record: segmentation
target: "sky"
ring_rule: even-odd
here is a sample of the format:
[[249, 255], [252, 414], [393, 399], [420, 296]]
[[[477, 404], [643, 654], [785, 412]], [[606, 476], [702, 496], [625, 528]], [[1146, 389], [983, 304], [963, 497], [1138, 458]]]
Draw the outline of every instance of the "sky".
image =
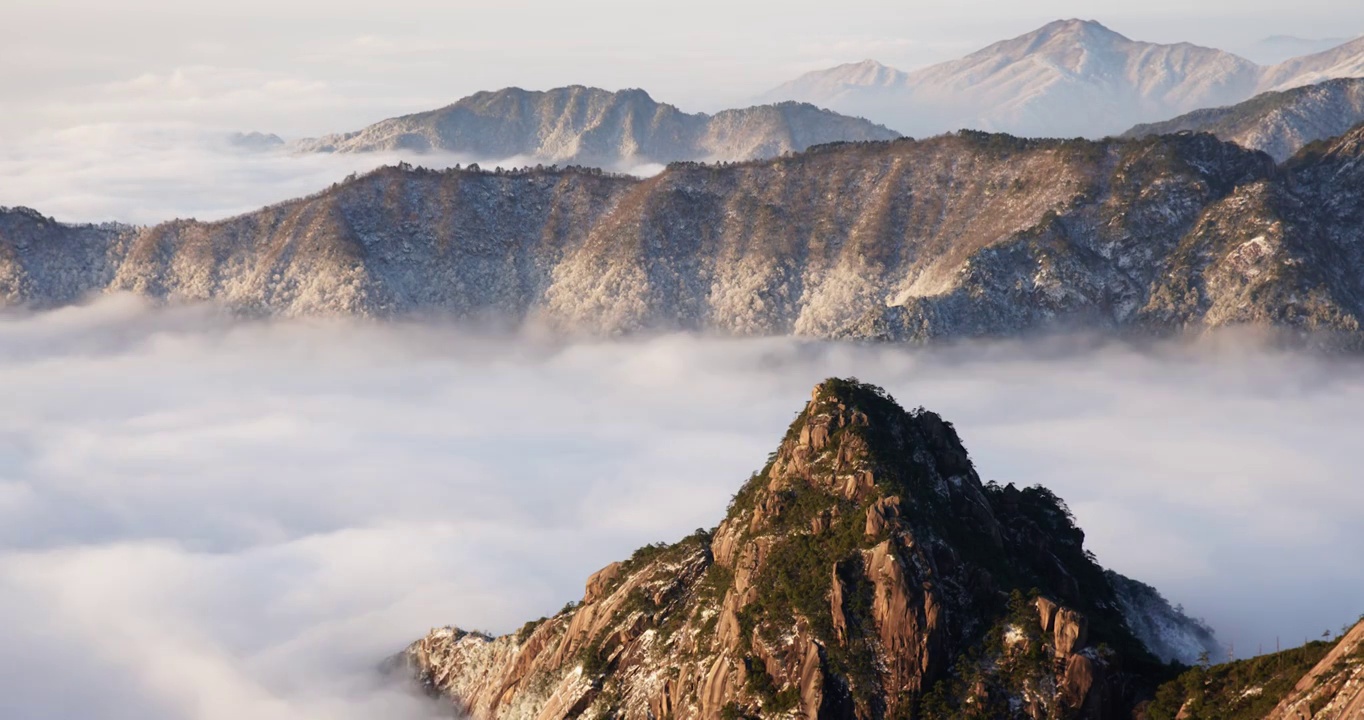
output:
[[879, 383], [907, 406], [924, 405], [954, 423], [983, 480], [1046, 485], [1068, 502], [1100, 563], [1148, 583], [1213, 626], [1240, 657], [1337, 631], [1364, 610], [1364, 536], [1357, 531], [1364, 490], [1358, 481], [1357, 428], [1364, 424], [1364, 364], [1229, 345], [1136, 352], [1121, 346], [978, 345], [932, 352], [782, 339], [721, 340], [684, 336], [563, 345], [471, 335], [448, 325], [329, 320], [237, 321], [206, 307], [154, 309], [133, 298], [114, 295], [87, 306], [0, 319], [0, 566], [0, 717], [166, 720], [428, 718], [430, 706], [374, 679], [375, 664], [433, 628], [450, 624], [502, 634], [580, 597], [588, 574], [650, 541], [673, 541], [721, 520], [730, 497], [775, 447], [817, 381], [836, 374]]
[[227, 131], [262, 131], [295, 138], [356, 129], [386, 117], [442, 106], [476, 91], [512, 86], [541, 89], [570, 84], [645, 88], [656, 98], [695, 112], [736, 106], [804, 72], [871, 57], [904, 70], [946, 60], [1067, 16], [1096, 19], [1136, 39], [1164, 42], [1189, 41], [1237, 50], [1271, 34], [1330, 39], [1364, 34], [1364, 5], [1340, 0], [1302, 0], [1287, 8], [1280, 2], [1216, 0], [1201, 3], [1046, 0], [1040, 2], [848, 0], [844, 2], [622, 2], [615, 0], [397, 0], [380, 4], [350, 0], [243, 0], [229, 3], [194, 0], [6, 0], [4, 13], [9, 32], [0, 55], [0, 205], [28, 205], [65, 220], [149, 223], [181, 215], [215, 219], [319, 189], [355, 170], [367, 170], [390, 158], [355, 158], [299, 164], [229, 153], [216, 142]]
[[1267, 0], [1212, 0], [1203, 3], [1046, 0], [1039, 2], [850, 0], [846, 2], [694, 2], [397, 0], [387, 3], [307, 0], [222, 2], [138, 0], [113, 4], [84, 0], [8, 0], [7, 22], [26, 31], [12, 34], [0, 51], [0, 99], [8, 109], [0, 129], [7, 133], [135, 118], [186, 119], [290, 135], [340, 131], [399, 113], [432, 108], [476, 91], [514, 85], [540, 89], [574, 83], [616, 88], [641, 87], [688, 110], [710, 110], [738, 103], [805, 71], [871, 57], [904, 69], [949, 59], [1064, 17], [1094, 18], [1134, 38], [1160, 42], [1190, 41], [1234, 50], [1270, 35], [1336, 37], [1364, 34], [1364, 6], [1339, 0], [1303, 0], [1289, 8]]

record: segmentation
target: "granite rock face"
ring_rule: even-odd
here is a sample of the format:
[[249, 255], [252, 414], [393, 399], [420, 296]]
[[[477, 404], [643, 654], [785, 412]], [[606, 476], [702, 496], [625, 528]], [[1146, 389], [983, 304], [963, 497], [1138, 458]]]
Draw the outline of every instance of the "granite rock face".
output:
[[1266, 720], [1353, 720], [1364, 716], [1364, 620], [1339, 639], [1336, 645], [1280, 702]]
[[881, 390], [851, 380], [821, 382], [765, 468], [742, 486], [722, 523], [671, 545], [649, 546], [589, 578], [582, 602], [497, 639], [443, 627], [412, 644], [396, 661], [434, 693], [478, 720], [590, 718], [675, 718], [790, 717], [820, 718], [963, 717], [969, 711], [996, 718], [1125, 718], [1165, 669], [1132, 634], [1108, 577], [1089, 557], [1064, 505], [1045, 489], [981, 484], [952, 426], [930, 411], [905, 412]]

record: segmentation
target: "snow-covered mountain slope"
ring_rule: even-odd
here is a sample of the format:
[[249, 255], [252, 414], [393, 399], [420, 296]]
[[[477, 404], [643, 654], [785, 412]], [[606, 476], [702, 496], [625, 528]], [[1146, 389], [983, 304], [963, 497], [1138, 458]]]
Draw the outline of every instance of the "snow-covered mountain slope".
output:
[[798, 100], [875, 120], [910, 135], [921, 136], [968, 128], [1044, 137], [1099, 137], [1117, 133], [1136, 124], [1160, 120], [1202, 108], [1234, 104], [1265, 90], [1289, 88], [1336, 77], [1364, 76], [1364, 39], [1265, 68], [1230, 52], [1188, 44], [1160, 44], [1134, 41], [1094, 21], [1072, 20], [1055, 21], [1031, 33], [994, 44], [962, 58], [907, 73], [868, 62], [809, 73], [768, 93], [764, 98]]
[[841, 65], [827, 70], [810, 72], [771, 91], [773, 102], [797, 93], [804, 93], [824, 98], [835, 97], [844, 92], [869, 87], [895, 87], [904, 84], [908, 77], [907, 73], [869, 59], [860, 62]]
[[840, 112], [853, 116], [869, 118], [876, 117], [885, 122], [897, 121], [906, 115], [904, 91], [909, 74], [873, 60], [865, 60], [860, 62], [844, 64], [830, 69], [807, 73], [768, 92], [758, 98], [759, 102], [772, 103], [787, 102], [798, 99], [821, 107], [840, 108]]
[[472, 95], [444, 108], [385, 120], [356, 132], [297, 142], [294, 148], [304, 152], [360, 152], [381, 150], [444, 151], [494, 159], [517, 157], [544, 163], [578, 163], [610, 168], [677, 161], [745, 160], [770, 157], [828, 142], [894, 139], [899, 134], [861, 119], [848, 117], [805, 104], [788, 102], [724, 111], [714, 115], [684, 113], [672, 105], [658, 103], [642, 90], [611, 91], [575, 86], [540, 92], [511, 88]]
[[1291, 59], [1277, 65], [1266, 68], [1259, 87], [1263, 90], [1282, 90], [1316, 83], [1335, 78], [1364, 77], [1364, 36], [1329, 50], [1314, 54]]
[[1202, 134], [1098, 142], [1026, 140], [974, 132], [931, 139], [823, 146], [799, 155], [721, 167], [682, 163], [646, 180], [579, 169], [503, 172], [386, 168], [314, 195], [220, 222], [175, 221], [148, 228], [72, 227], [21, 210], [0, 214], [0, 304], [41, 307], [66, 304], [86, 293], [128, 291], [171, 301], [214, 300], [248, 312], [285, 315], [433, 313], [596, 335], [683, 329], [733, 335], [787, 334], [926, 342], [952, 338], [1012, 336], [1054, 328], [1167, 334], [1243, 325], [1360, 345], [1364, 300], [1364, 126], [1337, 141], [1311, 147], [1280, 168], [1266, 156]]
[[1317, 38], [1307, 38], [1285, 35], [1274, 35], [1260, 40], [1250, 45], [1236, 50], [1238, 54], [1264, 66], [1275, 65], [1290, 59], [1331, 50], [1350, 41], [1349, 37]]
[[1250, 149], [1263, 150], [1282, 163], [1309, 143], [1338, 136], [1364, 121], [1364, 77], [1334, 80], [1284, 91], [1265, 93], [1237, 105], [1199, 110], [1164, 122], [1140, 125], [1127, 132], [1125, 136], [1134, 137], [1187, 131], [1207, 132]]
[[1188, 665], [1195, 664], [1204, 654], [1216, 660], [1225, 654], [1212, 629], [1202, 622], [1186, 615], [1181, 608], [1172, 606], [1154, 587], [1108, 570], [1106, 576], [1133, 634], [1155, 655], [1165, 662], [1175, 661]]
[[963, 111], [975, 115], [986, 109], [981, 128], [1038, 136], [1104, 135], [1127, 127], [1118, 118], [1147, 116], [1173, 108], [1189, 109], [1243, 97], [1256, 83], [1257, 68], [1252, 63], [1222, 51], [1187, 44], [1165, 45], [1135, 42], [1094, 22], [1072, 20], [1053, 23], [1035, 32], [985, 48], [962, 59], [912, 73], [906, 81], [916, 104], [947, 108], [951, 117], [964, 118]]

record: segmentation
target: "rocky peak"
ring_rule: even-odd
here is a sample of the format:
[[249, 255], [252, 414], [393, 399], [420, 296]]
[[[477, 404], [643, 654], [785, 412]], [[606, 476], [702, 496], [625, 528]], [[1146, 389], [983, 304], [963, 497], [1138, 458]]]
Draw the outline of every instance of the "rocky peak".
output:
[[902, 71], [871, 59], [867, 59], [860, 62], [844, 65], [836, 69], [835, 73], [841, 81], [850, 85], [865, 86], [879, 86], [893, 84], [902, 80], [904, 75]]
[[960, 717], [968, 710], [999, 718], [1111, 718], [1129, 709], [1163, 670], [1132, 636], [1103, 570], [1083, 551], [1083, 536], [1058, 498], [1043, 489], [981, 484], [952, 425], [926, 409], [906, 412], [882, 389], [852, 380], [830, 379], [818, 385], [767, 464], [741, 488], [722, 524], [671, 545], [649, 545], [588, 579], [582, 601], [505, 637], [489, 638], [446, 627], [411, 645], [399, 660], [432, 690], [478, 720], [510, 718], [683, 718], [792, 717], [821, 718]]
[[941, 513], [959, 507], [997, 541], [997, 523], [988, 511], [981, 484], [952, 425], [934, 413], [920, 408], [907, 413], [882, 389], [853, 380], [829, 379], [816, 386], [807, 405], [793, 422], [770, 462], [740, 490], [717, 534], [717, 558], [727, 558], [726, 539], [737, 533], [753, 536], [809, 527], [817, 532], [842, 519], [871, 530], [892, 531], [918, 523], [942, 525]]

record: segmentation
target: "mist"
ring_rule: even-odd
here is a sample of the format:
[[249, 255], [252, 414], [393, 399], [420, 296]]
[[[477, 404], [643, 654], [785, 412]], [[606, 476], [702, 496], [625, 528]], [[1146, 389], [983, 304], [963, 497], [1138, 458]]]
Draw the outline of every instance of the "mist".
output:
[[153, 308], [132, 297], [109, 297], [87, 306], [0, 318], [0, 575], [0, 716], [29, 718], [424, 718], [436, 711], [430, 702], [379, 682], [374, 667], [431, 628], [449, 624], [501, 634], [580, 597], [586, 575], [649, 541], [674, 540], [722, 519], [729, 498], [774, 447], [818, 379], [849, 375], [884, 386], [907, 406], [924, 405], [952, 420], [985, 480], [1047, 485], [1068, 502], [1101, 564], [1147, 582], [1213, 625], [1239, 657], [1336, 631], [1364, 611], [1364, 535], [1358, 532], [1358, 428], [1364, 425], [1364, 368], [1354, 361], [1259, 349], [1239, 343], [1135, 349], [1096, 342], [964, 345], [935, 351], [784, 339], [725, 340], [684, 335], [570, 344], [482, 335], [448, 325], [337, 320], [241, 321], [209, 307]]
[[[110, 123], [39, 133], [18, 146], [0, 148], [0, 176], [10, 180], [0, 196], [0, 205], [24, 205], [65, 222], [119, 222], [148, 225], [182, 217], [210, 221], [222, 219], [323, 190], [348, 175], [402, 162], [437, 169], [476, 163], [485, 168], [513, 168], [555, 163], [531, 156], [489, 157], [443, 152], [422, 153], [400, 152], [294, 154], [285, 146], [255, 150], [234, 146], [226, 129], [206, 129], [189, 122], [164, 125], [153, 123]], [[607, 169], [644, 177], [662, 172], [663, 165], [639, 164]]]

